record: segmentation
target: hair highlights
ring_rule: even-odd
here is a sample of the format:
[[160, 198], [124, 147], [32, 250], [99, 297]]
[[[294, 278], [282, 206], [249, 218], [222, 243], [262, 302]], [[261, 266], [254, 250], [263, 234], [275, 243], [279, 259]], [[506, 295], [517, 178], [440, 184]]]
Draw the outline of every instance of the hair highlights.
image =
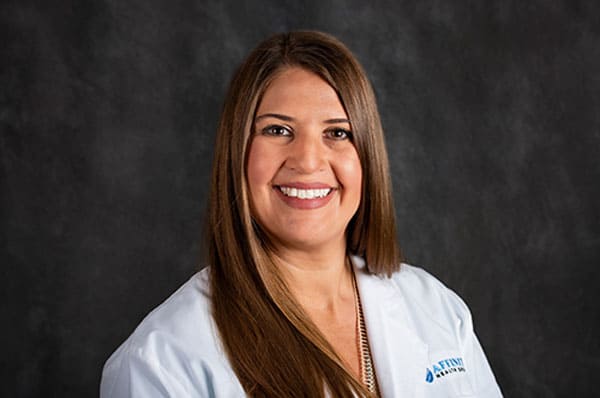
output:
[[259, 225], [252, 220], [245, 170], [245, 165], [256, 109], [268, 85], [282, 69], [293, 66], [303, 68], [318, 75], [336, 91], [352, 125], [354, 140], [363, 171], [363, 181], [361, 203], [347, 230], [347, 251], [365, 257], [369, 272], [389, 275], [400, 267], [400, 253], [396, 242], [395, 221], [386, 150], [374, 94], [362, 68], [347, 48], [335, 38], [320, 32], [293, 32], [273, 36], [260, 44], [248, 57], [236, 72], [229, 88], [218, 128], [208, 212], [207, 236], [214, 316], [229, 359], [240, 381], [250, 396], [322, 396], [327, 388], [334, 396], [353, 397], [353, 392], [367, 395], [366, 391], [345, 369], [336, 353], [292, 297], [273, 261], [269, 242]]

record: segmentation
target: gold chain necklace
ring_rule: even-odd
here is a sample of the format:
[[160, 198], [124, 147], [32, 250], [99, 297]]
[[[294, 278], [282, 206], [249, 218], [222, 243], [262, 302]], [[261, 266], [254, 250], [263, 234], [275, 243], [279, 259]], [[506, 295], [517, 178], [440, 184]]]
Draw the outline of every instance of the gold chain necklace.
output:
[[357, 319], [357, 342], [359, 353], [359, 365], [362, 381], [362, 382], [368, 390], [378, 396], [377, 386], [374, 369], [370, 352], [362, 308], [355, 275], [353, 269], [353, 282], [354, 288]]

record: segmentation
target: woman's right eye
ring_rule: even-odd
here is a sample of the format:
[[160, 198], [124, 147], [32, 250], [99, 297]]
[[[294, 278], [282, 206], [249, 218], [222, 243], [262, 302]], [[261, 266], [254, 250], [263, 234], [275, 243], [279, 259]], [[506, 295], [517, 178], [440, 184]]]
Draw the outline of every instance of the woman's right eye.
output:
[[262, 133], [266, 135], [277, 136], [291, 136], [291, 132], [289, 128], [283, 126], [277, 125], [271, 125], [262, 129]]

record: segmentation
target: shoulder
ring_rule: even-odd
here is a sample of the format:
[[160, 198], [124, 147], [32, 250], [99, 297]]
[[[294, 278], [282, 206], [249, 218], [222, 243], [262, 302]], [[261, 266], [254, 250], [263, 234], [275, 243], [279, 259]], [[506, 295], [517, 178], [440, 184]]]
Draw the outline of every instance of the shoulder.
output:
[[213, 389], [214, 384], [225, 383], [230, 386], [235, 378], [223, 351], [211, 313], [210, 294], [207, 269], [196, 274], [160, 305], [149, 314], [144, 319], [124, 343], [113, 353], [104, 366], [101, 387], [101, 397], [142, 396], [162, 396], [201, 395]]
[[[461, 297], [434, 276], [422, 268], [407, 264], [402, 264], [401, 268], [390, 277], [389, 282], [402, 298], [405, 305], [405, 310], [425, 339], [431, 331], [431, 337], [439, 340], [441, 336], [454, 339], [458, 342], [469, 337], [473, 329], [471, 312]], [[434, 341], [430, 341], [431, 345], [436, 345]]]
[[407, 312], [412, 316], [428, 319], [437, 323], [441, 326], [451, 324], [460, 319], [470, 320], [470, 312], [467, 306], [458, 295], [430, 273], [420, 267], [402, 263], [399, 269], [390, 276], [368, 274], [364, 259], [355, 255], [352, 259], [361, 276], [371, 281], [368, 284], [372, 290], [377, 290], [376, 296], [381, 300], [390, 300], [396, 303], [399, 301], [403, 303]]
[[451, 314], [464, 316], [469, 314], [468, 307], [460, 297], [437, 278], [422, 268], [407, 264], [402, 264], [400, 270], [393, 274], [390, 281], [413, 304], [428, 312], [432, 317], [438, 317], [442, 314]]
[[403, 263], [399, 270], [388, 276], [368, 274], [364, 261], [360, 258], [353, 258], [355, 265], [360, 270], [359, 275], [364, 292], [364, 301], [368, 303], [369, 308], [380, 313], [383, 319], [391, 321], [390, 325], [399, 323], [417, 337], [431, 349], [443, 349], [447, 347], [460, 348], [464, 342], [470, 339], [473, 334], [472, 318], [469, 309], [460, 297], [436, 278], [422, 268]]
[[212, 323], [210, 313], [210, 301], [207, 271], [203, 270], [193, 276], [168, 298], [145, 317], [122, 347], [130, 351], [142, 352], [147, 349], [150, 341], [157, 338], [173, 341], [186, 342], [190, 340], [197, 341], [198, 334], [210, 338]]

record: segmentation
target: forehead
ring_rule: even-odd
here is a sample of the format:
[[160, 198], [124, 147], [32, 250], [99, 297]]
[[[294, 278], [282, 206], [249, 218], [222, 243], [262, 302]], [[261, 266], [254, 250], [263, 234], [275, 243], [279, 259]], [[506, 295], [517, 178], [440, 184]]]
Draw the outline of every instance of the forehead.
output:
[[347, 116], [343, 106], [336, 92], [328, 83], [315, 73], [298, 67], [290, 67], [279, 72], [268, 85], [263, 95], [257, 110], [257, 115], [264, 113], [290, 113], [289, 116], [299, 116], [310, 114], [316, 117], [333, 118], [346, 118]]

